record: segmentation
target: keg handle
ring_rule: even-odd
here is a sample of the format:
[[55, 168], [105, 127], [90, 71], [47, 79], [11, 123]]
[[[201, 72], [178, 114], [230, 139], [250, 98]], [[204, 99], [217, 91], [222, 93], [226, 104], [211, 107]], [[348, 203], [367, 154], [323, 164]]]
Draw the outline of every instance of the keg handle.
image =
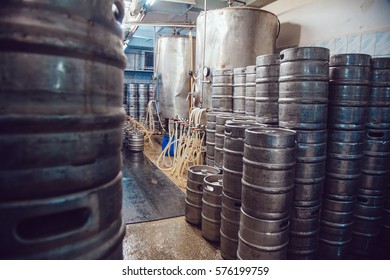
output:
[[379, 139], [384, 137], [384, 133], [382, 132], [373, 132], [371, 131], [367, 133], [367, 136], [368, 138]]
[[82, 229], [92, 218], [92, 212], [90, 208], [82, 207], [81, 208], [73, 209], [50, 214], [42, 216], [29, 217], [19, 222], [16, 228], [16, 234], [21, 238], [25, 240], [39, 240], [41, 239], [58, 237], [67, 234], [74, 233]]
[[124, 16], [124, 9], [122, 5], [119, 1], [115, 1], [112, 5], [112, 12], [116, 21], [121, 24], [123, 20]]
[[289, 224], [289, 220], [282, 222], [279, 227], [282, 229], [283, 228], [287, 227]]

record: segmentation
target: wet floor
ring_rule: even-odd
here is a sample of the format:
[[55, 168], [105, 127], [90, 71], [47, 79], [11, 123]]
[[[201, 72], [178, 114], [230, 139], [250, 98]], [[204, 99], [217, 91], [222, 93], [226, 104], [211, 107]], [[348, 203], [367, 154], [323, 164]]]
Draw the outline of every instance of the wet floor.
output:
[[201, 235], [200, 229], [189, 224], [185, 221], [184, 216], [156, 221], [126, 225], [126, 234], [123, 243], [123, 247], [124, 259], [153, 260], [196, 260], [221, 259], [219, 251], [216, 245], [205, 240]]
[[[146, 222], [134, 223], [126, 225], [126, 234], [123, 243], [123, 249], [124, 259], [149, 260], [198, 260], [221, 259], [218, 244], [211, 243], [207, 241], [202, 237], [200, 228], [192, 225], [186, 222], [184, 216], [177, 217]], [[155, 162], [161, 150], [161, 145], [153, 150], [147, 145], [145, 145], [145, 153], [152, 162]], [[135, 160], [126, 162], [125, 164], [134, 164], [139, 171], [139, 174], [150, 174], [149, 166], [141, 163]], [[168, 178], [175, 183], [178, 181], [173, 178]], [[185, 190], [181, 185], [181, 191], [185, 192]], [[126, 208], [127, 204], [122, 206]], [[145, 168], [149, 170], [142, 170]]]

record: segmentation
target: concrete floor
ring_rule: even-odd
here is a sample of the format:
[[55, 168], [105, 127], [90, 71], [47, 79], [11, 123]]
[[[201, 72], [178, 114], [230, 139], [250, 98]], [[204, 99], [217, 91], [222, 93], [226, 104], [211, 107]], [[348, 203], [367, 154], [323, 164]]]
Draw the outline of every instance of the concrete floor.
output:
[[123, 247], [124, 259], [153, 260], [193, 260], [198, 259], [202, 260], [215, 259], [221, 259], [218, 246], [205, 240], [201, 235], [200, 229], [187, 223], [182, 215], [182, 217], [173, 218], [150, 222], [131, 224], [126, 226], [126, 234], [123, 243]]
[[[192, 225], [186, 222], [184, 216], [172, 218], [155, 221], [131, 224], [126, 225], [126, 234], [123, 243], [123, 249], [124, 259], [149, 260], [196, 260], [221, 259], [219, 248], [218, 244], [208, 242], [202, 237], [200, 228]], [[155, 143], [155, 148], [151, 149], [146, 143], [144, 153], [154, 164], [161, 151], [161, 145], [159, 145], [159, 137]], [[185, 193], [185, 184], [178, 183], [177, 179], [168, 177]]]

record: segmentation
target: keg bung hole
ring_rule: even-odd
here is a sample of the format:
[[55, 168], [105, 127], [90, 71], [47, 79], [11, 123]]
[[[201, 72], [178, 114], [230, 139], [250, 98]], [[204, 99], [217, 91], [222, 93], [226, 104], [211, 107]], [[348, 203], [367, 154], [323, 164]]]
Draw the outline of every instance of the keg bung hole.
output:
[[53, 214], [43, 216], [27, 218], [27, 219], [21, 221], [17, 226], [16, 230], [16, 234], [21, 238], [27, 240], [34, 240], [52, 237], [61, 235], [80, 229], [86, 225], [90, 218], [91, 214], [90, 209], [86, 208], [80, 208], [71, 210]]
[[280, 60], [283, 60], [284, 58], [284, 54], [281, 54], [280, 56]]
[[203, 184], [199, 184], [197, 188], [198, 188], [199, 191], [203, 191]]
[[121, 3], [116, 1], [112, 5], [112, 12], [116, 21], [119, 21], [117, 22], [122, 23], [124, 16], [124, 9]]
[[371, 138], [382, 138], [384, 135], [384, 133], [382, 132], [368, 132], [368, 136]]

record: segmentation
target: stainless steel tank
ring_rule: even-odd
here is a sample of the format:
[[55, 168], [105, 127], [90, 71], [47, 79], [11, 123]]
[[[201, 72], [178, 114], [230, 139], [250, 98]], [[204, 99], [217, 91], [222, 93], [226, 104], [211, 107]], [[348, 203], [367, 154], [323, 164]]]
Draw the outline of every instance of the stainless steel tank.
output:
[[[156, 52], [157, 60], [156, 71], [159, 78], [158, 81], [158, 98], [162, 115], [163, 118], [179, 115], [182, 117], [189, 118], [188, 109], [189, 111], [188, 101], [186, 101], [187, 96], [190, 91], [190, 84], [188, 72], [191, 70], [191, 58], [194, 62], [195, 54], [195, 39], [192, 40], [186, 36], [172, 35], [159, 38], [158, 43], [158, 48]], [[191, 46], [191, 40], [192, 42], [192, 49]], [[193, 51], [191, 55], [191, 50]]]
[[[257, 56], [264, 54], [270, 54], [274, 53], [276, 44], [276, 39], [278, 31], [278, 20], [276, 16], [269, 12], [254, 8], [242, 7], [228, 7], [228, 8], [212, 10], [200, 14], [197, 19], [196, 64], [196, 75], [203, 74], [203, 66], [208, 66], [211, 70], [218, 69], [232, 69], [255, 64]], [[200, 90], [203, 101], [203, 107], [211, 107], [211, 84], [202, 83], [202, 79], [199, 79], [197, 85]]]

